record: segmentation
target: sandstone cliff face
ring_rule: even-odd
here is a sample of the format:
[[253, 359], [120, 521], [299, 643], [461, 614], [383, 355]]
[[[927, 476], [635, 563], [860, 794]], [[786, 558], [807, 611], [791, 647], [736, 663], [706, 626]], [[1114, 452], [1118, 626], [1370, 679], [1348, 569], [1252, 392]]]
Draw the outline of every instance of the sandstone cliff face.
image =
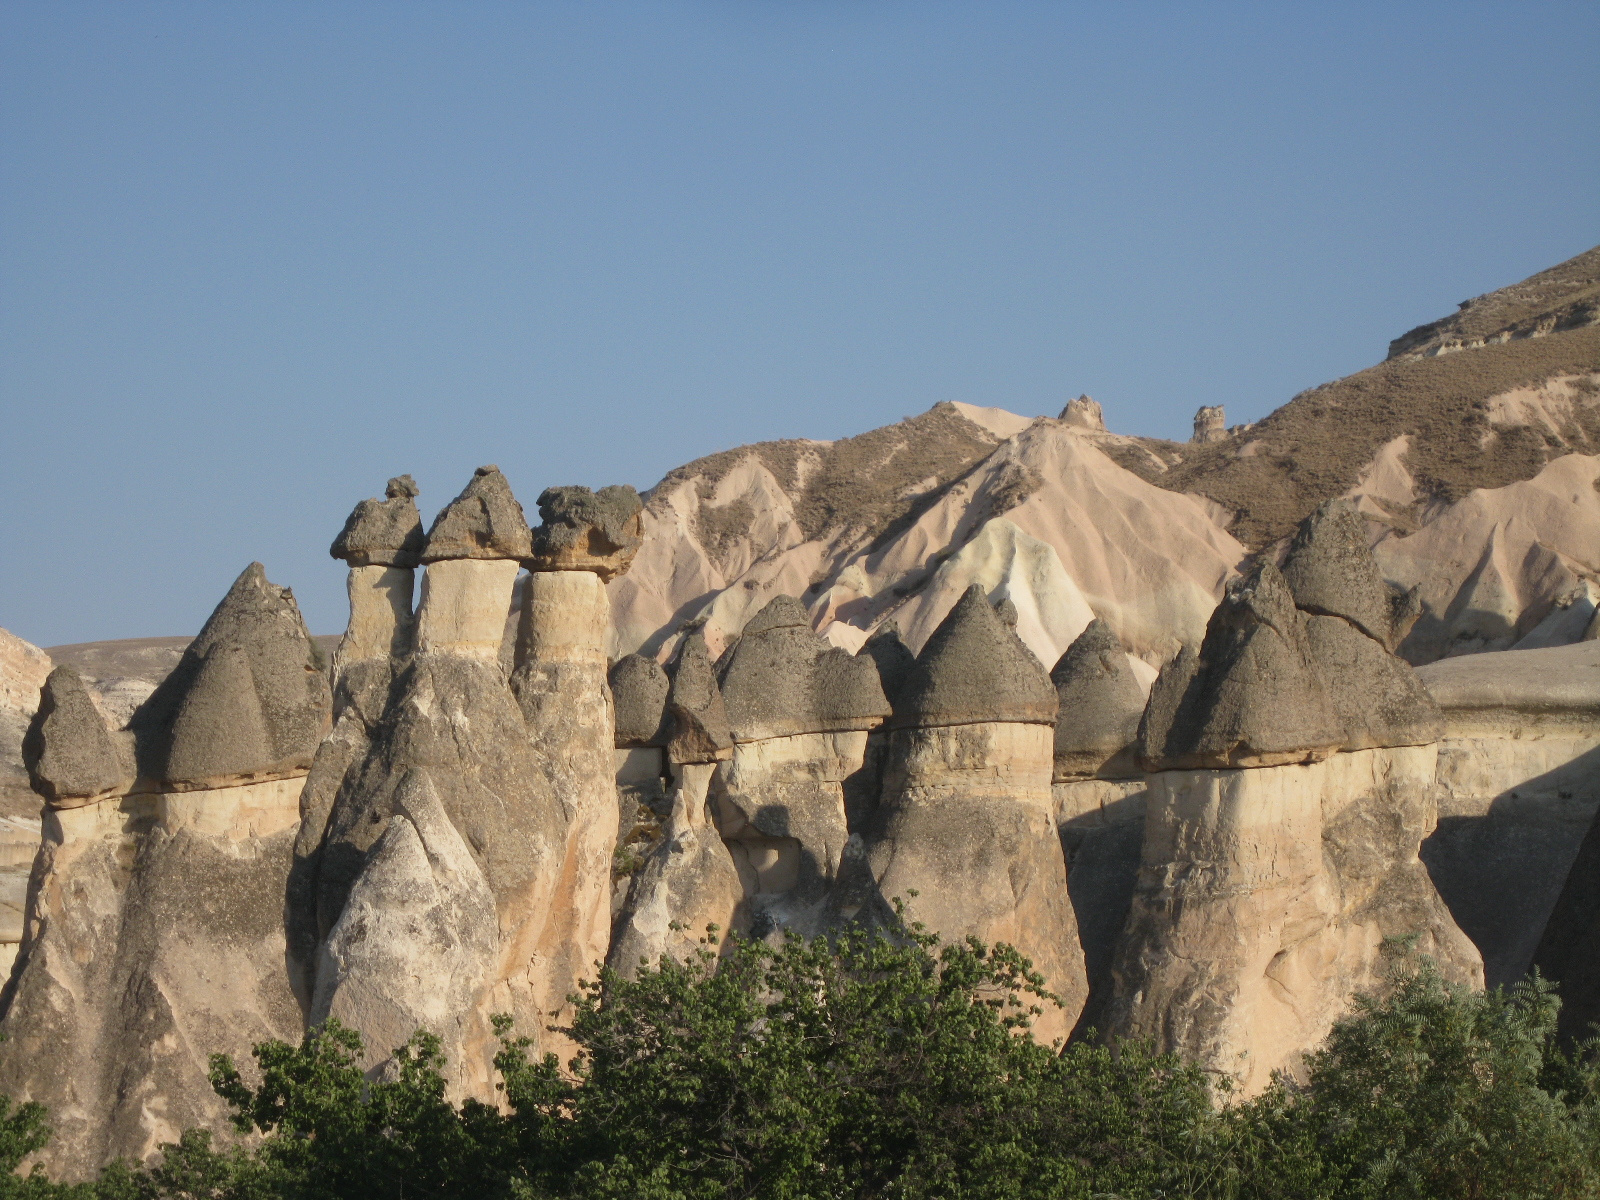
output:
[[279, 902], [291, 852], [301, 780], [329, 715], [329, 689], [291, 594], [268, 583], [257, 564], [239, 578], [165, 685], [120, 738], [104, 728], [71, 668], [59, 668], [46, 687], [46, 704], [30, 730], [28, 764], [48, 801], [32, 881], [23, 942], [0, 1025], [12, 1047], [0, 1070], [0, 1090], [48, 1104], [57, 1131], [44, 1160], [79, 1173], [115, 1155], [144, 1156], [189, 1126], [222, 1127], [225, 1112], [205, 1079], [210, 1053], [246, 1055], [255, 1040], [297, 1036], [302, 1020], [283, 969], [285, 942]]
[[1281, 574], [1265, 562], [1233, 588], [1213, 616], [1198, 657], [1175, 664], [1156, 684], [1140, 737], [1148, 766], [1159, 769], [1148, 782], [1142, 862], [1124, 938], [1117, 952], [1107, 1026], [1118, 1035], [1147, 1037], [1231, 1078], [1248, 1095], [1266, 1086], [1273, 1070], [1293, 1070], [1345, 1009], [1353, 992], [1382, 987], [1385, 949], [1406, 938], [1460, 982], [1482, 982], [1481, 958], [1443, 905], [1416, 852], [1435, 824], [1434, 776], [1441, 720], [1431, 700], [1389, 648], [1403, 636], [1406, 605], [1382, 581], [1365, 550], [1359, 518], [1345, 505], [1332, 503], [1303, 524]]

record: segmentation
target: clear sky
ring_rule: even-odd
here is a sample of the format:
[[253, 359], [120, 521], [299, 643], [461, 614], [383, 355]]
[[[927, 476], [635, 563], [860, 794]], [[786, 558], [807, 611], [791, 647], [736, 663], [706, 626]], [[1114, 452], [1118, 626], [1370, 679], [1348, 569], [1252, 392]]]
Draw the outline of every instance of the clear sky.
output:
[[1392, 336], [1600, 242], [1600, 5], [1581, 3], [940, 3], [922, 0], [535, 3], [4, 1], [0, 14], [0, 624], [38, 644], [192, 632], [252, 558], [295, 591], [316, 633], [343, 627], [343, 570], [325, 551], [354, 502], [411, 471], [429, 517], [485, 462], [500, 464], [526, 506], [550, 483], [649, 485], [682, 461], [760, 438], [847, 436], [953, 399], [1051, 415], [1083, 390], [1101, 400], [1113, 430], [1184, 439], [1197, 405], [1225, 404], [1230, 423], [1262, 416], [1301, 389], [1380, 361]]

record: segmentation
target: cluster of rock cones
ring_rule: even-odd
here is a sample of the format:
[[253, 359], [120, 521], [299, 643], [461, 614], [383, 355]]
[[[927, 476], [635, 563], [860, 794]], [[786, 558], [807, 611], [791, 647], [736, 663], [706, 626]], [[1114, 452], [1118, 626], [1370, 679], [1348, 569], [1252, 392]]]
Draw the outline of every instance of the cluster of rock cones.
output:
[[[1394, 653], [1419, 612], [1415, 597], [1383, 582], [1354, 508], [1334, 500], [1305, 520], [1279, 564], [1266, 555], [1230, 585], [1199, 643], [1170, 660], [1148, 693], [1110, 627], [1093, 620], [1049, 672], [1017, 635], [1015, 607], [968, 587], [915, 655], [887, 622], [853, 655], [819, 635], [799, 600], [780, 594], [752, 616], [716, 659], [692, 628], [664, 664], [636, 653], [608, 663], [611, 610], [605, 582], [625, 572], [641, 540], [641, 500], [628, 488], [546, 490], [531, 528], [499, 470], [485, 466], [424, 532], [408, 476], [356, 508], [331, 551], [349, 564], [350, 628], [325, 666], [289, 593], [249, 566], [174, 671], [121, 730], [110, 730], [69, 666], [51, 672], [25, 748], [46, 809], [21, 952], [5, 994], [0, 1092], [45, 1101], [58, 1128], [54, 1164], [72, 1174], [121, 1154], [144, 1155], [191, 1125], [221, 1125], [206, 1060], [335, 1017], [365, 1034], [373, 1072], [419, 1027], [443, 1039], [454, 1094], [492, 1097], [493, 1015], [507, 1013], [543, 1049], [566, 1050], [558, 1027], [570, 994], [604, 962], [623, 972], [728, 936], [822, 935], [854, 925], [896, 932], [915, 920], [945, 938], [1014, 943], [1060, 999], [1035, 1022], [1034, 1037], [1146, 1036], [1255, 1091], [1320, 1040], [1357, 991], [1382, 988], [1393, 953], [1426, 952], [1450, 979], [1481, 986], [1486, 958], [1520, 974], [1558, 897], [1465, 933], [1441, 892], [1517, 887], [1514, 870], [1570, 862], [1582, 830], [1512, 863], [1441, 842], [1432, 874], [1418, 853], [1439, 822], [1441, 788], [1466, 815], [1486, 776], [1526, 770], [1493, 747], [1558, 727], [1567, 763], [1600, 741], [1571, 714], [1595, 708], [1585, 690], [1547, 721], [1513, 697], [1522, 724], [1492, 715], [1469, 679], [1431, 683]], [[1566, 923], [1594, 925], [1598, 903], [1569, 888]], [[1459, 721], [1435, 697], [1456, 695]]]

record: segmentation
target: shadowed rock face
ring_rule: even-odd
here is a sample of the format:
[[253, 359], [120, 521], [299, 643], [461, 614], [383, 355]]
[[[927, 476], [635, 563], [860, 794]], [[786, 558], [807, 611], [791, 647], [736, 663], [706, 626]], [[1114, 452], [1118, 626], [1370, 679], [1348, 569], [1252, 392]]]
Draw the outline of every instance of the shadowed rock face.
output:
[[866, 642], [859, 653], [871, 659], [877, 668], [880, 683], [886, 699], [890, 704], [895, 718], [901, 717], [907, 701], [909, 684], [915, 668], [915, 655], [903, 641], [897, 623], [891, 620], [880, 626]]
[[351, 513], [343, 529], [330, 548], [331, 556], [348, 562], [352, 567], [365, 566], [414, 567], [418, 565], [425, 540], [420, 516], [414, 498], [419, 494], [416, 485], [409, 474], [389, 479], [384, 500], [370, 499], [361, 501]]
[[1325, 503], [1299, 525], [1281, 569], [1298, 608], [1307, 613], [1343, 618], [1392, 653], [1400, 640], [1394, 636], [1395, 612], [1400, 598], [1382, 578], [1370, 550], [1362, 517], [1349, 502], [1338, 500]]
[[59, 666], [50, 673], [42, 690], [40, 707], [23, 745], [24, 756], [36, 790], [55, 807], [74, 807], [132, 782], [131, 762], [125, 764], [77, 673], [71, 667]]
[[261, 564], [253, 563], [240, 575], [176, 667], [138, 711], [129, 725], [138, 737], [140, 776], [173, 788], [211, 787], [240, 777], [305, 772], [330, 719], [331, 696], [320, 653], [312, 641], [290, 591], [267, 582]]
[[534, 571], [571, 570], [594, 571], [605, 581], [625, 572], [642, 542], [641, 525], [642, 502], [633, 486], [612, 485], [595, 492], [580, 486], [548, 488], [537, 498], [541, 523], [532, 536], [532, 553], [526, 564]]
[[1121, 644], [1105, 622], [1095, 619], [1054, 666], [1050, 675], [1060, 701], [1054, 740], [1055, 775], [1058, 779], [1089, 776], [1107, 770], [1119, 777], [1137, 773], [1137, 766], [1130, 751], [1136, 740], [1146, 697], [1133, 674]]
[[748, 623], [721, 674], [721, 688], [734, 738], [742, 742], [795, 734], [865, 730], [880, 724], [890, 711], [872, 661], [858, 659], [814, 634], [798, 599], [779, 595]]
[[452, 559], [527, 559], [531, 552], [532, 540], [524, 512], [512, 493], [509, 484], [496, 466], [488, 465], [477, 469], [472, 480], [457, 498], [438, 515], [429, 531], [421, 557], [423, 564]]
[[638, 654], [630, 654], [618, 660], [608, 672], [608, 682], [612, 692], [615, 710], [615, 745], [619, 748], [664, 746], [669, 738], [667, 704], [671, 683], [662, 667], [654, 660]]
[[980, 586], [974, 585], [965, 592], [925, 645], [905, 688], [905, 714], [895, 714], [895, 726], [929, 727], [995, 721], [1055, 724], [1058, 700], [1045, 669], [992, 608]]
[[671, 727], [667, 756], [672, 763], [702, 763], [726, 759], [732, 752], [733, 738], [725, 705], [712, 668], [703, 635], [697, 630], [683, 641], [672, 673], [668, 704]]

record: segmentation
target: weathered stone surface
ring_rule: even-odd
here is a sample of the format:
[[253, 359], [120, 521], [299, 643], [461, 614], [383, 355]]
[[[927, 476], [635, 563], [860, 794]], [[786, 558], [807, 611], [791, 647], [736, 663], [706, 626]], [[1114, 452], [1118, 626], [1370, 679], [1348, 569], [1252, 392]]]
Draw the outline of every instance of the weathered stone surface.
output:
[[1067, 404], [1059, 415], [1059, 419], [1069, 425], [1102, 432], [1106, 430], [1101, 405], [1086, 394], [1082, 394]]
[[414, 572], [409, 566], [353, 565], [346, 576], [350, 615], [346, 631], [334, 655], [334, 673], [336, 678], [357, 662], [370, 659], [388, 660], [402, 657], [412, 649], [415, 633], [413, 602], [415, 587]]
[[671, 810], [661, 842], [631, 882], [628, 897], [614, 927], [608, 964], [630, 977], [642, 962], [655, 965], [664, 955], [682, 961], [706, 945], [708, 924], [718, 927], [709, 944], [718, 949], [732, 932], [743, 932], [749, 927], [744, 907], [744, 889], [730, 852], [719, 835], [710, 810], [709, 791], [717, 763], [686, 763], [676, 768]]
[[420, 560], [427, 564], [449, 559], [526, 559], [531, 553], [532, 541], [525, 515], [498, 466], [489, 465], [477, 469], [473, 478], [459, 496], [439, 513], [428, 533]]
[[517, 561], [506, 558], [471, 559], [461, 558], [432, 562], [425, 573], [416, 625], [416, 645], [420, 652], [467, 656], [500, 664], [507, 617], [520, 567]]
[[672, 763], [714, 762], [730, 757], [734, 743], [724, 702], [713, 671], [702, 632], [696, 630], [683, 640], [672, 670], [668, 706], [671, 723], [668, 757]]
[[227, 782], [306, 772], [330, 718], [331, 694], [319, 651], [312, 641], [290, 590], [270, 584], [260, 563], [253, 563], [240, 575], [171, 674], [165, 678], [131, 722], [139, 743], [140, 775], [167, 788], [208, 788]]
[[895, 725], [925, 727], [983, 722], [1027, 722], [1054, 726], [1057, 710], [1057, 697], [1046, 670], [997, 615], [978, 585], [968, 588], [925, 644], [905, 691], [905, 716], [895, 714]]
[[1395, 594], [1382, 578], [1369, 547], [1364, 520], [1349, 501], [1335, 500], [1324, 503], [1299, 525], [1280, 570], [1298, 608], [1307, 613], [1343, 618], [1390, 651], [1399, 643], [1393, 634]]
[[548, 488], [537, 498], [541, 523], [532, 533], [532, 552], [526, 563], [531, 571], [590, 570], [606, 581], [626, 572], [642, 542], [642, 501], [633, 486], [612, 485], [593, 493], [588, 487], [573, 486]]
[[39, 797], [32, 789], [22, 750], [22, 743], [39, 705], [41, 689], [53, 666], [51, 658], [43, 650], [0, 628], [0, 816], [36, 816], [40, 806]]
[[331, 557], [347, 561], [352, 568], [374, 566], [410, 568], [418, 565], [425, 541], [420, 515], [414, 499], [418, 494], [416, 484], [408, 474], [389, 479], [384, 500], [368, 499], [361, 501], [351, 513], [343, 529], [330, 548]]
[[1115, 635], [1105, 623], [1096, 618], [1072, 644], [1050, 672], [1059, 702], [1054, 741], [1055, 779], [1061, 780], [1102, 774], [1112, 778], [1139, 774], [1135, 745], [1146, 698]]
[[1391, 653], [1385, 646], [1342, 617], [1312, 615], [1305, 620], [1306, 634], [1310, 655], [1324, 684], [1324, 692], [1343, 732], [1342, 748], [1351, 750], [1388, 746], [1423, 745], [1437, 741], [1444, 727], [1440, 711], [1411, 666]]
[[[1153, 769], [1272, 765], [1323, 759], [1342, 744], [1344, 732], [1327, 697], [1306, 636], [1305, 622], [1278, 570], [1265, 561], [1232, 584], [1209, 622], [1193, 676], [1178, 704], [1164, 740], [1159, 744], [1147, 737], [1142, 748], [1147, 766]], [[1170, 690], [1159, 681], [1151, 705], [1170, 703]]]
[[778, 596], [749, 622], [721, 672], [720, 685], [734, 739], [741, 742], [798, 734], [868, 729], [880, 724], [890, 711], [872, 661], [853, 656], [812, 632], [803, 607], [792, 597]]
[[1223, 440], [1227, 437], [1224, 406], [1201, 406], [1195, 414], [1191, 442], [1199, 444], [1206, 444]]
[[1409, 938], [1455, 982], [1481, 986], [1481, 960], [1440, 901], [1415, 851], [1433, 826], [1434, 747], [1361, 750], [1315, 762], [1253, 769], [1162, 772], [1150, 778], [1141, 869], [1123, 942], [1118, 950], [1107, 1030], [1117, 1036], [1145, 1037], [1232, 1079], [1247, 1097], [1267, 1085], [1273, 1070], [1297, 1071], [1302, 1055], [1322, 1040], [1355, 991], [1377, 991], [1385, 984], [1385, 939]]
[[908, 696], [907, 691], [915, 665], [915, 655], [903, 641], [897, 623], [891, 620], [878, 627], [865, 643], [859, 653], [871, 659], [877, 668], [881, 688], [896, 717], [900, 717]]
[[[924, 924], [948, 942], [972, 935], [990, 943], [1008, 941], [1029, 957], [1061, 1001], [1061, 1007], [1048, 1006], [1033, 1028], [1034, 1036], [1045, 1043], [1067, 1036], [1081, 1013], [1088, 989], [1050, 787], [1052, 731], [1047, 724], [991, 721], [893, 731], [882, 800], [864, 839], [864, 853], [841, 869], [841, 917], [894, 924], [890, 906], [896, 897], [905, 902], [907, 918]], [[867, 879], [851, 869], [858, 863]]]
[[665, 746], [669, 737], [667, 702], [671, 684], [666, 673], [655, 660], [638, 654], [621, 657], [610, 669], [608, 679], [614, 702], [616, 717], [615, 743], [618, 748], [633, 747]]
[[44, 683], [40, 707], [24, 743], [24, 753], [36, 790], [56, 807], [73, 807], [93, 801], [118, 789], [125, 791], [133, 780], [133, 763], [124, 761], [75, 670], [64, 666], [55, 668]]

